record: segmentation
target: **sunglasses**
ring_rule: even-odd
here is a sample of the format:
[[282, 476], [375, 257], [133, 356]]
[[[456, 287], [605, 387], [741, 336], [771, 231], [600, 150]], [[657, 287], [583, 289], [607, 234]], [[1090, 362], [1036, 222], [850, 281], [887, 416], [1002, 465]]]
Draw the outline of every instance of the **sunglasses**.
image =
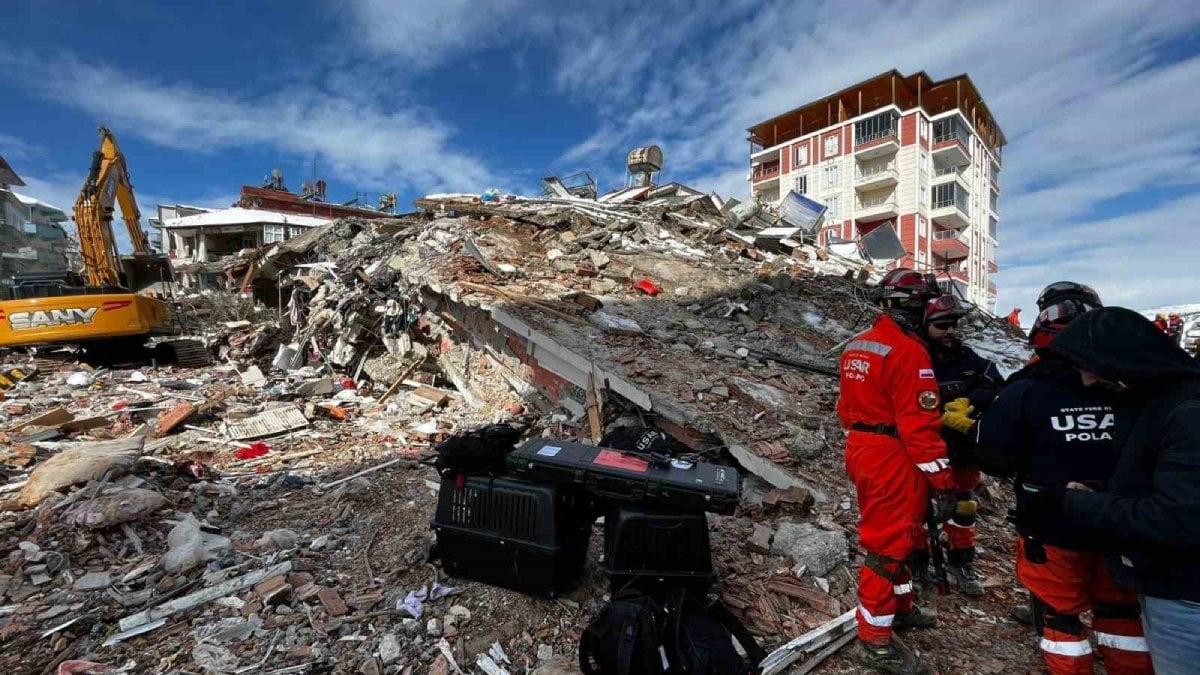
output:
[[957, 321], [940, 321], [929, 324], [939, 330], [945, 331], [956, 327], [958, 323]]

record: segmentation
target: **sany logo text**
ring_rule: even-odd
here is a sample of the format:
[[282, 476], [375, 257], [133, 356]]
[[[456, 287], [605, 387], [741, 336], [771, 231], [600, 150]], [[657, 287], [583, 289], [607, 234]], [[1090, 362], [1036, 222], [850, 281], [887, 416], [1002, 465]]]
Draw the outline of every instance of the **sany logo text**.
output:
[[10, 326], [14, 330], [22, 330], [66, 325], [87, 324], [91, 323], [99, 307], [75, 308], [31, 311], [33, 312], [17, 312], [9, 315]]

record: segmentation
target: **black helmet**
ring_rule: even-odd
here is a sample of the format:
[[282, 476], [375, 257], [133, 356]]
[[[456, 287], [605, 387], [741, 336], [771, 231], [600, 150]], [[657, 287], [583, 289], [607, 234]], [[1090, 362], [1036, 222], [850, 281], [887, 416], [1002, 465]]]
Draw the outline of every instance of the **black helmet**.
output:
[[921, 315], [919, 313], [924, 311], [927, 301], [941, 294], [935, 279], [908, 268], [898, 268], [887, 273], [878, 285], [876, 300], [877, 305], [885, 309], [901, 309], [917, 312], [917, 321]]
[[1089, 286], [1069, 281], [1059, 281], [1046, 286], [1038, 296], [1037, 303], [1039, 311], [1043, 311], [1049, 307], [1063, 300], [1075, 300], [1083, 303], [1092, 308], [1102, 307], [1103, 305], [1098, 294]]

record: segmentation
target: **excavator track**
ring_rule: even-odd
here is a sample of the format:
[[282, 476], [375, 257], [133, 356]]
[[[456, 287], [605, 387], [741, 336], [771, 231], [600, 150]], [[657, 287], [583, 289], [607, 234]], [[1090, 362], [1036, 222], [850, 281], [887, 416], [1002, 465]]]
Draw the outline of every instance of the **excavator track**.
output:
[[169, 363], [186, 368], [194, 368], [206, 366], [211, 364], [211, 358], [203, 343], [196, 340], [181, 339], [160, 342], [156, 346], [156, 358], [165, 363]]

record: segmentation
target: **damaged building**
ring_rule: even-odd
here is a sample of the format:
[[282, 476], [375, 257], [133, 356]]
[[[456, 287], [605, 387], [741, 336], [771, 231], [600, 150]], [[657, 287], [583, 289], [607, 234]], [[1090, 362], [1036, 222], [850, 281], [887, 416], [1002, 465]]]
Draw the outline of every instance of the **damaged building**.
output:
[[79, 245], [69, 235], [64, 225], [71, 217], [61, 208], [14, 190], [25, 184], [4, 159], [0, 156], [0, 277], [7, 278], [16, 273], [63, 269], [79, 263]]

